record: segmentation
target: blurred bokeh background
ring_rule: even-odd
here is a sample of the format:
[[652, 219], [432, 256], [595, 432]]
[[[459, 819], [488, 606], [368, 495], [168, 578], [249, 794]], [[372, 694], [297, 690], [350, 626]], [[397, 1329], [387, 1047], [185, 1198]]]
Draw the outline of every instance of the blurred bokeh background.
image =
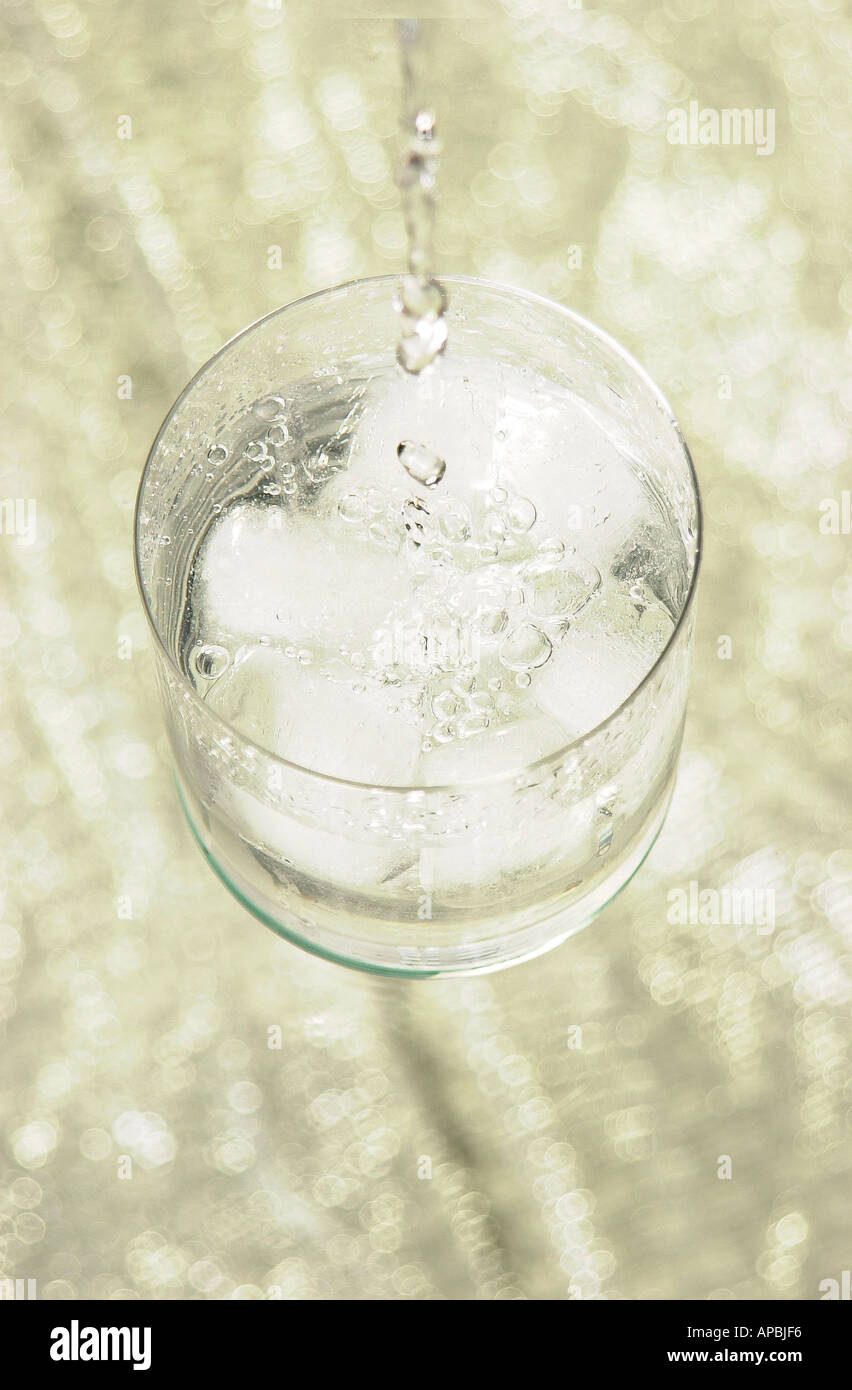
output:
[[[820, 1283], [850, 1268], [852, 909], [849, 698], [852, 649], [852, 526], [849, 224], [852, 22], [843, 0], [610, 0], [581, 7], [524, 0], [441, 6], [341, 3], [4, 0], [0, 23], [0, 227], [4, 356], [0, 450], [0, 889], [0, 1278], [36, 1278], [39, 1298], [316, 1299], [820, 1298]], [[249, 320], [310, 289], [403, 266], [404, 233], [396, 182], [400, 87], [393, 16], [427, 15], [442, 156], [436, 238], [438, 270], [481, 274], [547, 293], [593, 318], [633, 350], [669, 396], [695, 453], [708, 524], [691, 708], [679, 787], [665, 831], [642, 872], [585, 933], [549, 956], [495, 976], [418, 985], [365, 978], [298, 953], [242, 912], [209, 872], [190, 840], [173, 793], [131, 563], [131, 507], [147, 448], [173, 399], [202, 360]], [[671, 921], [670, 892], [690, 885], [774, 893], [774, 927]], [[671, 144], [669, 111], [774, 110], [774, 145]]]

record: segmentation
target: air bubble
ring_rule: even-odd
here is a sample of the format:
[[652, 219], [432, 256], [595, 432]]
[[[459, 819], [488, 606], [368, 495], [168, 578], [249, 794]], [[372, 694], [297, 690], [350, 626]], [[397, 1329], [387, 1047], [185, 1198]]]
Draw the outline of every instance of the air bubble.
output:
[[268, 422], [279, 420], [285, 417], [287, 407], [286, 403], [280, 396], [272, 395], [255, 403], [252, 410], [261, 419]]
[[426, 446], [410, 441], [402, 441], [397, 447], [397, 455], [405, 470], [413, 480], [427, 487], [432, 487], [439, 483], [443, 477], [446, 469], [446, 462]]
[[358, 523], [363, 520], [365, 513], [365, 507], [363, 497], [356, 493], [348, 493], [338, 501], [337, 511], [342, 520], [349, 523]]
[[541, 562], [557, 565], [565, 555], [565, 546], [562, 540], [557, 538], [545, 538], [537, 547], [536, 553]]
[[280, 447], [284, 445], [289, 438], [289, 432], [285, 426], [281, 425], [274, 425], [267, 431], [266, 440], [275, 447]]
[[191, 665], [195, 673], [204, 680], [212, 683], [222, 675], [230, 663], [230, 654], [226, 648], [215, 644], [204, 644], [195, 648], [191, 655]]
[[228, 456], [228, 451], [223, 445], [215, 445], [208, 450], [207, 457], [208, 462], [214, 466], [219, 466], [227, 460]]
[[441, 532], [448, 541], [455, 544], [465, 543], [471, 537], [470, 524], [471, 520], [468, 508], [462, 503], [445, 503], [444, 509], [439, 514], [438, 521]]
[[246, 444], [244, 452], [246, 457], [252, 462], [256, 462], [268, 456], [268, 451], [265, 444], [261, 441], [251, 441]]
[[382, 518], [372, 521], [368, 528], [368, 535], [376, 544], [395, 549], [399, 547], [399, 536], [387, 520]]
[[583, 608], [600, 586], [601, 576], [597, 568], [588, 563], [574, 568], [548, 568], [537, 575], [533, 566], [532, 581], [528, 586], [527, 598], [532, 611], [541, 618], [571, 617]]
[[518, 688], [526, 688], [530, 686], [531, 682], [531, 676], [528, 671], [519, 671], [515, 677], [515, 683]]
[[523, 670], [540, 667], [546, 663], [552, 652], [552, 645], [548, 637], [534, 624], [526, 622], [517, 627], [506, 637], [501, 646], [499, 656], [502, 664], [513, 670]]
[[489, 720], [486, 714], [471, 714], [464, 717], [458, 721], [458, 735], [463, 738], [472, 736], [487, 729], [489, 725]]
[[505, 488], [498, 486], [492, 489], [488, 494], [486, 499], [489, 504], [493, 506], [501, 506], [505, 504], [508, 499], [508, 493]]
[[431, 704], [433, 713], [438, 720], [443, 722], [451, 718], [459, 710], [459, 700], [451, 690], [443, 690], [433, 698]]
[[524, 533], [529, 531], [535, 523], [537, 515], [535, 506], [528, 498], [518, 497], [513, 500], [508, 509], [506, 518], [510, 530], [516, 533]]
[[504, 631], [508, 622], [508, 614], [505, 609], [490, 608], [483, 611], [480, 616], [479, 623], [480, 633], [485, 636], [495, 637]]
[[404, 504], [402, 510], [403, 521], [405, 528], [415, 545], [420, 545], [424, 540], [429, 539], [433, 530], [433, 519], [427, 507], [422, 503], [413, 499], [408, 499]]

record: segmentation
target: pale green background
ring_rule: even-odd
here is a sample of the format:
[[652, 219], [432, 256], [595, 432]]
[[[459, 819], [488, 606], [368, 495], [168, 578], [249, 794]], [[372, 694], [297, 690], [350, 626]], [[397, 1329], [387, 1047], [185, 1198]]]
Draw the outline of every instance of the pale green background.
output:
[[[398, 270], [405, 254], [394, 169], [399, 83], [389, 5], [5, 3], [0, 44], [0, 221], [5, 349], [0, 499], [36, 499], [36, 542], [0, 534], [0, 803], [0, 1276], [36, 1277], [40, 1297], [397, 1299], [819, 1297], [819, 1282], [852, 1267], [848, 1193], [852, 1099], [848, 1060], [852, 957], [849, 692], [852, 639], [852, 536], [827, 533], [828, 502], [849, 488], [851, 275], [844, 235], [850, 215], [850, 12], [834, 0], [676, 0], [569, 8], [517, 0], [469, 7], [470, 19], [434, 23], [434, 97], [444, 144], [437, 235], [438, 269], [485, 275], [545, 292], [589, 315], [633, 350], [669, 395], [693, 448], [706, 502], [707, 537], [690, 713], [678, 793], [663, 835], [642, 873], [582, 936], [544, 959], [486, 979], [415, 985], [371, 980], [312, 959], [281, 943], [230, 900], [192, 845], [173, 794], [130, 557], [130, 506], [158, 422], [196, 366], [246, 322], [297, 295], [353, 276]], [[776, 152], [668, 144], [666, 112], [694, 99], [704, 106], [775, 108]], [[667, 893], [690, 882], [775, 889], [776, 931], [668, 924]], [[733, 1179], [717, 1178], [718, 1156], [731, 1155]]]

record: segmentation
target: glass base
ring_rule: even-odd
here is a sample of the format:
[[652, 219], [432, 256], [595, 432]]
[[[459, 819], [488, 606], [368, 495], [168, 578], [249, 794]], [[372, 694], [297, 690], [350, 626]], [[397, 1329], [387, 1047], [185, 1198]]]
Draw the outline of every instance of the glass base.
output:
[[621, 857], [610, 872], [582, 896], [531, 925], [491, 939], [454, 948], [380, 947], [384, 959], [371, 960], [351, 953], [332, 940], [330, 932], [303, 919], [297, 924], [270, 901], [264, 899], [233, 862], [226, 866], [214, 852], [191, 809], [177, 774], [175, 778], [179, 799], [192, 835], [212, 869], [241, 905], [284, 940], [323, 959], [371, 974], [395, 978], [424, 979], [493, 973], [544, 954], [585, 928], [634, 876], [650, 852], [664, 824], [673, 791], [674, 780], [626, 854]]

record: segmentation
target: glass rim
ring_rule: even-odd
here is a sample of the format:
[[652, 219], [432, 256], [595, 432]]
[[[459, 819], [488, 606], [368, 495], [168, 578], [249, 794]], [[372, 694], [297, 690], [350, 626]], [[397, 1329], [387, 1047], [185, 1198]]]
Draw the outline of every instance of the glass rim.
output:
[[525, 301], [553, 312], [584, 330], [615, 354], [643, 383], [670, 424], [686, 461], [696, 508], [696, 528], [694, 560], [687, 593], [669, 638], [648, 669], [616, 709], [589, 730], [530, 763], [513, 770], [455, 782], [438, 784], [384, 784], [343, 778], [288, 760], [253, 740], [240, 729], [210, 708], [181, 668], [164, 641], [152, 613], [141, 574], [140, 557], [140, 515], [144, 488], [162, 439], [174, 415], [208, 371], [240, 341], [276, 317], [320, 299], [366, 286], [399, 285], [400, 273], [387, 273], [376, 276], [361, 277], [313, 291], [267, 312], [240, 329], [195, 371], [167, 412], [155, 436], [140, 477], [133, 514], [134, 573], [145, 615], [159, 651], [183, 688], [206, 717], [225, 732], [273, 764], [318, 781], [351, 789], [405, 796], [467, 791], [499, 785], [547, 767], [595, 740], [619, 719], [667, 660], [693, 607], [702, 557], [703, 517], [701, 493], [692, 455], [668, 399], [634, 356], [606, 331], [581, 314], [541, 294], [482, 277], [454, 274], [436, 276], [439, 282], [493, 291], [509, 299]]

